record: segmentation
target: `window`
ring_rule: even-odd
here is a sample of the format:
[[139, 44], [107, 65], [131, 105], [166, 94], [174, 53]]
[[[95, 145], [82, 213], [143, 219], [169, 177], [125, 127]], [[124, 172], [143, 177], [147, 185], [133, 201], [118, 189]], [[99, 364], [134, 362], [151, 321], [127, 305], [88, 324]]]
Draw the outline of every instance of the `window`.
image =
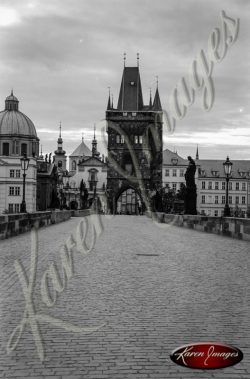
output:
[[169, 169], [165, 169], [165, 176], [169, 176]]
[[61, 168], [62, 166], [62, 161], [60, 159], [58, 162], [58, 167]]
[[215, 204], [218, 204], [218, 196], [215, 196]]
[[15, 187], [15, 196], [20, 196], [20, 187]]
[[16, 170], [16, 178], [20, 178], [20, 170]]
[[21, 146], [21, 155], [23, 155], [27, 154], [27, 144], [26, 143], [22, 143]]
[[10, 204], [9, 203], [8, 208], [9, 213], [13, 213], [13, 208], [14, 204]]
[[227, 183], [223, 182], [222, 183], [222, 190], [225, 190], [225, 184]]
[[180, 177], [184, 177], [184, 169], [181, 169], [180, 172]]
[[19, 141], [15, 141], [15, 154], [19, 154]]
[[172, 188], [175, 192], [177, 188], [177, 183], [173, 183], [172, 186]]
[[127, 116], [127, 112], [123, 112], [123, 116]]
[[205, 204], [205, 195], [202, 195], [202, 199], [201, 200], [202, 204]]
[[124, 144], [125, 142], [125, 140], [124, 135], [121, 135], [120, 143]]
[[10, 177], [13, 178], [14, 176], [15, 171], [12, 169], [10, 171]]
[[226, 198], [223, 194], [222, 199], [222, 204], [225, 204], [226, 200]]
[[20, 209], [20, 205], [18, 204], [13, 205], [15, 206], [15, 213], [19, 213]]
[[14, 196], [14, 190], [15, 192], [14, 188], [15, 187], [9, 187], [9, 196]]
[[215, 182], [215, 190], [218, 190], [219, 188], [219, 182]]
[[214, 212], [214, 216], [217, 217], [218, 215], [218, 210], [215, 210]]
[[76, 162], [75, 159], [72, 163], [72, 170], [76, 170]]
[[117, 134], [116, 137], [116, 143], [118, 143], [119, 144], [121, 140], [121, 138], [120, 134]]
[[137, 144], [139, 143], [139, 139], [137, 135], [135, 135], [134, 138], [134, 143]]
[[232, 196], [229, 196], [228, 199], [229, 204], [232, 204]]
[[229, 182], [229, 190], [232, 190], [232, 182]]
[[3, 155], [8, 156], [9, 156], [9, 143], [3, 143]]
[[175, 169], [173, 169], [173, 177], [176, 177], [177, 175], [177, 170]]
[[142, 135], [140, 135], [139, 138], [139, 144], [142, 144], [143, 143], [142, 139]]
[[236, 182], [236, 190], [239, 190], [239, 182]]
[[244, 181], [242, 184], [242, 190], [245, 191], [246, 189], [246, 183]]
[[212, 188], [212, 182], [209, 182], [208, 185], [208, 189], [211, 190]]
[[235, 199], [235, 203], [238, 204], [239, 204], [239, 196], [236, 196]]
[[202, 189], [205, 189], [206, 187], [206, 182], [204, 181], [202, 181]]
[[245, 196], [242, 196], [242, 204], [245, 204], [246, 203], [246, 199]]
[[134, 117], [138, 114], [136, 112], [132, 112], [132, 116]]

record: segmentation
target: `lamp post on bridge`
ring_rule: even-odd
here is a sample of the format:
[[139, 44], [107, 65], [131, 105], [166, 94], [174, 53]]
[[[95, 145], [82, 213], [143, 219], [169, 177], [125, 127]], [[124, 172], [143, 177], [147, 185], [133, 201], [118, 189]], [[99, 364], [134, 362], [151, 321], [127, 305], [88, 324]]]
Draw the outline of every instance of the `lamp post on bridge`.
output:
[[25, 153], [21, 159], [20, 157], [21, 164], [21, 168], [23, 172], [23, 196], [21, 205], [20, 209], [21, 213], [25, 213], [27, 212], [26, 208], [25, 193], [26, 175], [26, 171], [28, 170], [29, 164], [30, 159], [29, 158], [28, 159], [26, 154]]
[[229, 160], [229, 157], [227, 157], [226, 161], [223, 163], [225, 175], [226, 175], [226, 200], [224, 210], [224, 217], [230, 217], [230, 209], [228, 201], [228, 195], [229, 185], [229, 181], [232, 169], [232, 167], [233, 163]]

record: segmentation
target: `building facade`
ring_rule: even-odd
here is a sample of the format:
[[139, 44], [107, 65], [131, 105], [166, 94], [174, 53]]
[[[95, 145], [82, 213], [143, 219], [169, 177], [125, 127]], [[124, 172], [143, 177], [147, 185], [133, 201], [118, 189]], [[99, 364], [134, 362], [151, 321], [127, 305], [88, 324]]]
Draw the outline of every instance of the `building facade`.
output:
[[149, 105], [144, 105], [140, 77], [139, 66], [135, 67], [124, 67], [117, 107], [114, 108], [109, 96], [106, 114], [108, 141], [108, 166], [107, 189], [109, 200], [109, 205], [112, 212], [116, 212], [124, 214], [136, 214], [143, 203], [143, 193], [161, 186], [162, 158], [162, 109], [158, 89], [158, 85], [157, 87], [153, 103], [150, 96]]
[[26, 208], [28, 212], [36, 212], [36, 189], [37, 167], [36, 160], [39, 154], [39, 140], [37, 136], [35, 127], [32, 121], [25, 115], [19, 111], [19, 100], [14, 96], [12, 91], [10, 96], [5, 99], [5, 109], [0, 114], [0, 213], [6, 212], [11, 213], [19, 213], [21, 208], [23, 189], [23, 174], [20, 160], [25, 154], [29, 159], [29, 166], [26, 172], [26, 181], [25, 192]]
[[[197, 196], [198, 209], [199, 213], [214, 216], [223, 216], [226, 199], [226, 180], [223, 165], [224, 161], [220, 160], [199, 160], [197, 163], [198, 167]], [[250, 197], [249, 193], [250, 189], [250, 161], [246, 160], [231, 160], [232, 164], [232, 171], [229, 182], [229, 186], [228, 199], [231, 215], [245, 217], [250, 204]]]
[[[92, 141], [92, 151], [88, 148], [83, 139], [81, 143], [71, 155], [69, 164], [71, 169], [67, 174], [63, 176], [63, 193], [60, 194], [63, 196], [63, 202], [67, 207], [72, 208], [79, 209], [87, 207], [91, 207], [94, 202], [98, 205], [99, 209], [106, 212], [107, 208], [106, 196], [107, 176], [107, 165], [105, 161], [104, 156], [100, 157], [100, 154], [97, 149], [97, 142], [94, 130], [94, 137]], [[87, 198], [83, 198], [85, 194]]]
[[[196, 171], [195, 180], [197, 188], [197, 213], [212, 216], [223, 216], [226, 199], [226, 181], [223, 164], [224, 160], [211, 160], [199, 159], [198, 149], [197, 149], [195, 162], [197, 167]], [[246, 217], [250, 204], [250, 161], [246, 160], [232, 160], [232, 171], [229, 183], [229, 205], [232, 216]], [[162, 179], [163, 187], [167, 187], [177, 192], [181, 187], [181, 183], [185, 184], [185, 171], [189, 162], [178, 155], [178, 154], [166, 149], [163, 153]]]

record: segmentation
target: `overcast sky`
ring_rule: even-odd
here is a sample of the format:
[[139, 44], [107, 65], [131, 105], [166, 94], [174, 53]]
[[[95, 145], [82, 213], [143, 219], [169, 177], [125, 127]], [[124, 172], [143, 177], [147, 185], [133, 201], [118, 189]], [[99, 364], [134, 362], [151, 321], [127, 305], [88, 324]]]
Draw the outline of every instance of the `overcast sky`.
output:
[[64, 146], [68, 156], [81, 141], [83, 131], [86, 143], [90, 146], [93, 133], [93, 126], [96, 122], [99, 138], [102, 139], [99, 131], [104, 122], [109, 85], [114, 96], [114, 104], [117, 104], [123, 66], [123, 52], [127, 53], [127, 66], [136, 66], [136, 53], [140, 52], [140, 71], [145, 105], [149, 100], [149, 89], [155, 90], [157, 75], [159, 79], [159, 90], [163, 108], [167, 110], [171, 92], [181, 78], [187, 76], [191, 64], [201, 49], [207, 50], [208, 37], [215, 27], [221, 28], [220, 14], [223, 9], [229, 17], [240, 19], [240, 29], [237, 41], [229, 49], [224, 59], [219, 63], [215, 63], [212, 75], [215, 89], [215, 102], [209, 113], [203, 110], [201, 92], [197, 92], [195, 103], [189, 108], [186, 116], [177, 122], [174, 134], [164, 133], [164, 146], [171, 149], [175, 148], [181, 156], [194, 155], [198, 143], [201, 158], [216, 158], [225, 159], [228, 154], [231, 159], [250, 159], [250, 0], [244, 0], [104, 0], [29, 0], [1, 0], [0, 9], [0, 75], [1, 79], [0, 92], [0, 101], [4, 110], [4, 99], [13, 89], [20, 102], [20, 110], [33, 120], [45, 153], [55, 151], [59, 125], [61, 120]]

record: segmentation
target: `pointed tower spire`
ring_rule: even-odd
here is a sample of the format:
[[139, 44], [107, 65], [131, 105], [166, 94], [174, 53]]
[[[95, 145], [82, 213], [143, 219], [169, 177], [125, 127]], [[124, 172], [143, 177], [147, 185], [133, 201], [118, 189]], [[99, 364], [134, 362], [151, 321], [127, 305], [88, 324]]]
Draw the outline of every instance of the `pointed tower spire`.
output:
[[111, 109], [113, 109], [113, 93], [111, 96], [112, 101], [111, 102]]
[[124, 63], [124, 67], [126, 67], [126, 52], [124, 52], [123, 57]]
[[149, 108], [152, 109], [152, 92], [150, 87], [150, 95], [149, 104]]
[[198, 145], [197, 143], [196, 156], [196, 160], [199, 160], [199, 153], [198, 149]]
[[110, 94], [110, 87], [108, 87], [109, 91], [109, 95], [108, 99], [107, 110], [110, 110], [111, 108]]
[[156, 76], [156, 89], [153, 105], [153, 110], [158, 111], [162, 111], [162, 108], [159, 94], [158, 85], [158, 76]]
[[95, 134], [96, 128], [96, 124], [94, 124], [94, 137], [92, 141], [92, 155], [94, 158], [97, 154], [98, 156], [97, 147], [97, 142]]
[[59, 133], [59, 138], [61, 138], [61, 122], [60, 120]]
[[82, 131], [82, 143], [84, 140], [84, 133]]

